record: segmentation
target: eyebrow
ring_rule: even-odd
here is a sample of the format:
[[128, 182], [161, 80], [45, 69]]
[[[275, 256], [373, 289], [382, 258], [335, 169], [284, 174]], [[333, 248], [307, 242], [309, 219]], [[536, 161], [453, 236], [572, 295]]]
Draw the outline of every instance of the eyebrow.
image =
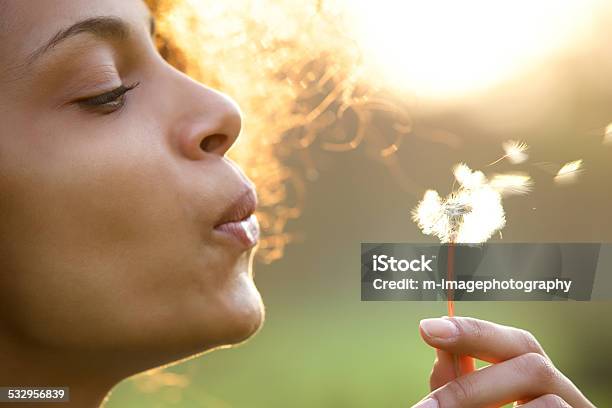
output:
[[[130, 31], [129, 23], [117, 17], [111, 16], [101, 16], [86, 19], [75, 23], [72, 25], [59, 31], [49, 40], [29, 55], [26, 60], [30, 64], [47, 52], [52, 49], [65, 40], [83, 33], [89, 33], [106, 40], [124, 40], [128, 38]], [[153, 17], [149, 17], [149, 26], [150, 34], [154, 36], [155, 30], [155, 22]]]

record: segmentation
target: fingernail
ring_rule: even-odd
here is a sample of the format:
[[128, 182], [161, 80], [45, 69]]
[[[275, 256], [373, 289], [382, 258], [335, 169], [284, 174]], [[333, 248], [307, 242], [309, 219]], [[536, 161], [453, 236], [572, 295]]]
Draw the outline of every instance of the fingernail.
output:
[[436, 400], [431, 398], [427, 398], [426, 400], [422, 401], [418, 404], [412, 407], [413, 408], [438, 408], [439, 406]]
[[425, 319], [420, 322], [420, 326], [427, 336], [448, 339], [455, 337], [459, 334], [458, 330], [454, 323], [446, 319], [433, 318], [435, 319]]

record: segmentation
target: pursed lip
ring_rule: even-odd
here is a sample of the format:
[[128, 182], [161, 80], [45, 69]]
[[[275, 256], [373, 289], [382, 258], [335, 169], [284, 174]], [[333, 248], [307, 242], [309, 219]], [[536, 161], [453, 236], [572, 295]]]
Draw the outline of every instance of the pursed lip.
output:
[[254, 214], [257, 204], [257, 198], [253, 187], [247, 187], [232, 203], [223, 214], [215, 225], [213, 230], [227, 236], [237, 243], [246, 248], [252, 247], [257, 243], [259, 236], [259, 226], [256, 218]]
[[254, 213], [257, 205], [257, 200], [254, 188], [248, 187], [245, 191], [240, 194], [226, 210], [214, 227], [216, 228], [224, 223], [241, 221], [247, 219], [250, 215]]

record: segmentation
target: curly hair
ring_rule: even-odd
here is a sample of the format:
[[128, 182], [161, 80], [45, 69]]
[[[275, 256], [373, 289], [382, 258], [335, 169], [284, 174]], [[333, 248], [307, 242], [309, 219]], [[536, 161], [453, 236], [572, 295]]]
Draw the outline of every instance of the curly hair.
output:
[[[187, 61], [184, 52], [177, 45], [172, 37], [162, 34], [156, 30], [155, 42], [159, 53], [165, 60], [173, 66], [181, 71], [185, 71], [187, 67]], [[145, 0], [145, 4], [149, 7], [153, 17], [157, 20], [162, 18], [169, 11], [170, 3], [166, 0]]]

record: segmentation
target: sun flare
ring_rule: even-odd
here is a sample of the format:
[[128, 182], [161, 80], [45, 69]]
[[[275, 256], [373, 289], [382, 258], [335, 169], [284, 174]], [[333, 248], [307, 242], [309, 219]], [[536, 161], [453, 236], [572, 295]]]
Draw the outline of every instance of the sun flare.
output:
[[512, 77], [542, 62], [548, 57], [578, 41], [603, 3], [599, 0], [555, 0], [498, 2], [485, 0], [456, 1], [448, 0], [414, 1], [379, 0], [375, 1], [355, 0], [346, 3], [347, 11], [353, 15], [355, 37], [365, 51], [371, 66], [395, 90], [408, 91], [419, 96], [437, 99], [463, 95], [483, 90]]

